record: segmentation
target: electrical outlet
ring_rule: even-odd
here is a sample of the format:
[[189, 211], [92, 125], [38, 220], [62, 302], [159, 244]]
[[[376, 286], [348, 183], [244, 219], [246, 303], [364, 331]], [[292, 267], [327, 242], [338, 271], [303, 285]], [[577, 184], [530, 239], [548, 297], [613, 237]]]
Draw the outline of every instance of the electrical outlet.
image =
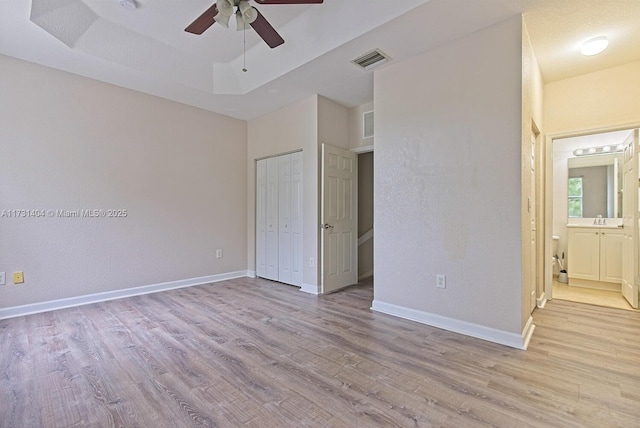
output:
[[216, 252], [216, 258], [221, 258], [223, 257], [223, 253], [222, 249], [217, 249]]
[[24, 283], [24, 275], [22, 271], [18, 271], [13, 273], [13, 283], [16, 284], [20, 284]]
[[0, 272], [0, 285], [5, 285], [6, 283], [6, 273], [4, 272]]
[[309, 261], [309, 265], [311, 268], [315, 267], [315, 261], [313, 257], [312, 258], [311, 257]]
[[446, 287], [446, 275], [439, 274], [437, 275], [436, 276], [436, 287], [439, 288], [445, 289]]

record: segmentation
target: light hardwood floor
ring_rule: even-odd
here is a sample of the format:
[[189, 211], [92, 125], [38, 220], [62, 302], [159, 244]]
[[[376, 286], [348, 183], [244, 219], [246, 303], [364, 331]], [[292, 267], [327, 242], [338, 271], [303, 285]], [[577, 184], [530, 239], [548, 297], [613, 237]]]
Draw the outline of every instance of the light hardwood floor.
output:
[[620, 291], [612, 291], [586, 288], [568, 285], [554, 280], [552, 284], [553, 290], [553, 298], [557, 299], [570, 301], [626, 310], [637, 311], [625, 300]]
[[554, 300], [533, 313], [537, 326], [528, 351], [524, 352], [370, 311], [373, 293], [370, 283], [325, 296], [310, 296], [292, 287], [260, 279], [239, 279], [203, 286], [193, 287], [0, 321], [0, 427], [180, 427], [203, 426], [236, 427], [404, 427], [427, 426], [465, 427], [484, 426], [511, 427], [638, 427], [640, 422], [640, 313]]

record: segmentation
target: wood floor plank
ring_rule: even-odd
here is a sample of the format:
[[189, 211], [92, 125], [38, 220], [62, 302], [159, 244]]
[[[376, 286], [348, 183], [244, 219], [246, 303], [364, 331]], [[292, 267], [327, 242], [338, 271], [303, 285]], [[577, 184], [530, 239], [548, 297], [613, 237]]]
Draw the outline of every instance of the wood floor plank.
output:
[[231, 427], [485, 427], [636, 427], [640, 414], [640, 313], [555, 300], [533, 313], [537, 327], [528, 351], [524, 352], [371, 311], [372, 287], [370, 282], [326, 296], [308, 295], [291, 286], [259, 279], [244, 278], [112, 301], [0, 321], [0, 427]]

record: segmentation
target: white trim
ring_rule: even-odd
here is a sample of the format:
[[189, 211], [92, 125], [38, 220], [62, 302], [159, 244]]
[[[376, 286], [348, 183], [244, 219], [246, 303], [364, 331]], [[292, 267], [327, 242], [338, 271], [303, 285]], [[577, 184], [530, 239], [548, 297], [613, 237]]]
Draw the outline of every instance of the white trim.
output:
[[535, 328], [532, 317], [530, 317], [522, 333], [518, 334], [492, 328], [417, 310], [374, 300], [371, 307], [372, 310], [439, 328], [458, 333], [522, 350], [526, 350], [528, 343]]
[[255, 271], [251, 270], [247, 270], [247, 272], [246, 276], [250, 278], [256, 278], [257, 276]]
[[522, 342], [522, 347], [517, 349], [519, 349], [526, 350], [533, 335], [533, 333], [536, 327], [533, 323], [533, 318], [530, 316], [523, 330], [521, 335], [523, 343]]
[[355, 153], [358, 154], [366, 153], [370, 152], [374, 152], [374, 145], [366, 145], [368, 146], [363, 146], [352, 148], [351, 147], [350, 151]]
[[543, 308], [545, 307], [548, 300], [544, 291], [541, 296], [538, 298], [537, 299], [537, 307], [539, 308]]
[[300, 291], [311, 294], [315, 295], [319, 295], [318, 288], [316, 285], [306, 284], [307, 283], [302, 283], [301, 286]]
[[374, 110], [370, 110], [362, 113], [362, 138], [363, 140], [367, 139], [372, 138], [374, 137], [375, 127], [372, 130], [372, 134], [370, 135], [366, 135], [366, 127], [367, 121], [366, 119], [367, 115], [371, 114], [373, 118], [372, 120], [375, 121]]
[[162, 283], [118, 290], [97, 293], [49, 301], [4, 308], [0, 308], [0, 320], [10, 318], [77, 306], [152, 293], [174, 289], [206, 284], [216, 282], [232, 279], [249, 276], [249, 271], [236, 271], [231, 272]]

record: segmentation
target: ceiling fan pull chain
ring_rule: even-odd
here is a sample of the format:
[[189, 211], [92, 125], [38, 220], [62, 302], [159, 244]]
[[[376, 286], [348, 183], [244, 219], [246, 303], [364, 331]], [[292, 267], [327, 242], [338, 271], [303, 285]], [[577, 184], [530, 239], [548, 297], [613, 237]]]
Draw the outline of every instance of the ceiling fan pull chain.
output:
[[245, 72], [247, 72], [246, 65], [246, 31], [243, 31], [243, 67], [242, 71]]

